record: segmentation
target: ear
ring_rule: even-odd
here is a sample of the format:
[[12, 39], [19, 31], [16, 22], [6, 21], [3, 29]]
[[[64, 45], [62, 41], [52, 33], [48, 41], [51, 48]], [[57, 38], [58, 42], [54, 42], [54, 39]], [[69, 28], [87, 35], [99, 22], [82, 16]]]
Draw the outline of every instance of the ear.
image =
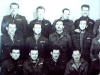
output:
[[12, 53], [10, 51], [10, 56], [12, 56]]
[[51, 50], [50, 54], [52, 55], [53, 54]]
[[29, 56], [31, 56], [31, 54], [29, 52]]
[[7, 32], [8, 31], [8, 27], [6, 27]]

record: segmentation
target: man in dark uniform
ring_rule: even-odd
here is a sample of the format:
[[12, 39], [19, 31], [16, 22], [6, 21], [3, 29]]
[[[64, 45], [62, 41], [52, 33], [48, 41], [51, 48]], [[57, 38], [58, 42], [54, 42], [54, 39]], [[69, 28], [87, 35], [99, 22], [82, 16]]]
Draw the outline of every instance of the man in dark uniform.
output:
[[[74, 31], [74, 26], [73, 21], [69, 19], [70, 13], [70, 9], [66, 8], [65, 7], [62, 11], [62, 17], [60, 18], [63, 22], [64, 26], [64, 30], [68, 33], [70, 34], [73, 29]], [[55, 20], [54, 23], [55, 25]]]
[[60, 52], [60, 48], [59, 47], [57, 48], [58, 47], [53, 47], [50, 53], [51, 55], [51, 57], [49, 59], [45, 60], [44, 65], [44, 70], [46, 75], [64, 75], [64, 73], [66, 62], [60, 58], [61, 53]]
[[1, 43], [2, 55], [2, 59], [4, 59], [8, 58], [10, 48], [13, 46], [18, 47], [23, 47], [23, 39], [20, 34], [20, 37], [19, 34], [15, 31], [17, 31], [17, 28], [15, 23], [9, 23], [6, 27], [6, 29], [7, 33], [3, 34], [1, 38]]
[[65, 32], [64, 30], [64, 26], [62, 20], [57, 20], [55, 24], [56, 32], [51, 34], [49, 38], [51, 48], [53, 46], [57, 46], [61, 48], [62, 58], [63, 59], [67, 61], [71, 58], [71, 54], [72, 50], [71, 41], [70, 35]]
[[[74, 30], [75, 27], [74, 26], [73, 21], [69, 19], [70, 11], [68, 8], [64, 8], [62, 11], [62, 17], [60, 18], [63, 22], [64, 26], [64, 31], [65, 31], [70, 34], [72, 30]], [[54, 26], [56, 22], [56, 20], [55, 20], [52, 27], [52, 32], [56, 32], [54, 31], [56, 30]]]
[[79, 50], [74, 50], [72, 55], [72, 59], [66, 64], [65, 74], [63, 75], [89, 75], [87, 74], [88, 70], [88, 63], [82, 58], [81, 57], [81, 52], [80, 54]]
[[20, 32], [21, 36], [22, 34], [24, 38], [26, 37], [27, 23], [26, 18], [25, 17], [18, 14], [19, 5], [16, 3], [12, 3], [10, 4], [10, 8], [11, 12], [10, 15], [8, 15], [4, 16], [2, 21], [1, 30], [3, 34], [6, 32], [6, 26], [7, 26], [9, 22], [13, 22], [17, 25], [17, 29], [19, 29], [16, 31]]
[[42, 27], [40, 26], [43, 26], [39, 23], [35, 23], [32, 28], [33, 32], [33, 35], [27, 38], [26, 43], [26, 47], [28, 48], [32, 48], [37, 47], [39, 49], [40, 57], [44, 58], [48, 56], [46, 56], [47, 54], [47, 50], [49, 50], [48, 43], [48, 39], [46, 38], [42, 35], [41, 36]]
[[93, 34], [87, 31], [88, 29], [87, 25], [88, 27], [87, 22], [86, 20], [81, 20], [79, 26], [79, 28], [74, 30], [71, 35], [72, 40], [72, 44], [75, 50], [76, 49], [80, 50], [80, 51], [82, 54], [83, 58], [87, 61], [88, 61], [89, 64], [90, 62], [90, 51], [91, 43], [93, 38]]
[[94, 61], [93, 60], [89, 71], [90, 72], [89, 75], [100, 75], [100, 49], [97, 53], [98, 58]]
[[97, 30], [98, 34], [97, 32], [97, 35], [92, 41], [90, 52], [90, 54], [92, 61], [96, 60], [98, 57], [98, 51], [100, 51], [100, 24]]
[[86, 20], [87, 22], [88, 27], [88, 31], [93, 32], [94, 24], [95, 23], [94, 20], [90, 19], [89, 16], [89, 12], [90, 8], [89, 5], [84, 4], [84, 5], [81, 6], [82, 14], [82, 16], [78, 19], [76, 20], [74, 24], [75, 26], [75, 28], [79, 28], [79, 24], [82, 19]]
[[93, 32], [96, 37], [98, 33], [98, 28], [100, 25], [100, 18], [99, 20], [95, 20], [97, 21], [95, 22]]
[[43, 70], [43, 66], [44, 60], [43, 59], [38, 57], [39, 55], [38, 49], [31, 49], [29, 53], [29, 55], [30, 57], [24, 62], [23, 67], [24, 75], [44, 75]]
[[20, 50], [16, 48], [11, 48], [13, 49], [9, 51], [12, 51], [8, 54], [10, 54], [10, 58], [5, 60], [5, 61], [2, 62], [2, 66], [1, 69], [2, 67], [1, 71], [2, 75], [23, 75], [23, 70], [22, 65], [23, 67], [23, 62], [24, 61], [20, 60], [21, 51]]
[[[42, 31], [42, 35], [47, 38], [49, 38], [49, 34], [52, 32], [50, 32], [52, 27], [51, 28], [51, 24], [48, 20], [44, 19], [45, 8], [41, 6], [39, 6], [36, 10], [37, 16], [38, 17], [34, 20], [30, 22], [29, 29], [30, 30], [32, 26], [37, 22], [40, 22], [41, 23]], [[32, 31], [30, 31], [30, 32], [31, 32]]]

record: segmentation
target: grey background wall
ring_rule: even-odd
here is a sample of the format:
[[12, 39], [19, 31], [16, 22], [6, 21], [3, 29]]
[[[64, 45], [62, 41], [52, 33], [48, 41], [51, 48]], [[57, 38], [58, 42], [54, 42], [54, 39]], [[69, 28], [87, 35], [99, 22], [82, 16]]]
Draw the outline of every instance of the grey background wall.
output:
[[70, 19], [74, 20], [73, 21], [81, 16], [81, 12], [80, 8], [81, 10], [81, 5], [84, 4], [89, 4], [91, 8], [90, 9], [90, 15], [89, 15], [92, 19], [96, 20], [100, 18], [100, 0], [0, 0], [0, 24], [1, 24], [3, 16], [9, 14], [10, 10], [9, 12], [9, 7], [10, 3], [15, 2], [19, 3], [20, 7], [19, 13], [22, 15], [26, 16], [27, 21], [28, 19], [28, 23], [33, 19], [35, 19], [35, 11], [36, 7], [40, 6], [44, 6], [46, 10], [45, 14], [45, 18], [51, 21], [52, 22], [56, 19], [60, 17], [62, 14], [61, 12], [63, 8], [69, 8], [71, 11]]

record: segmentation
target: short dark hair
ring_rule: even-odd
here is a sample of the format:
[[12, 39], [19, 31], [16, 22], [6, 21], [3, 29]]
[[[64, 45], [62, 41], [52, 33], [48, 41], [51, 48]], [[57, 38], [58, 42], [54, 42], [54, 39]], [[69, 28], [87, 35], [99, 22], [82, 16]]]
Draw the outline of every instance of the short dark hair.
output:
[[38, 6], [36, 9], [37, 12], [38, 10], [39, 9], [43, 9], [45, 12], [45, 8], [42, 6]]
[[84, 7], [88, 7], [86, 8], [90, 9], [90, 6], [86, 4], [83, 4], [81, 7], [82, 10], [83, 8]]
[[50, 52], [53, 52], [53, 50], [59, 50], [60, 53], [61, 49], [60, 47], [56, 45], [52, 45], [50, 49], [51, 49]]
[[60, 19], [58, 19], [54, 21], [53, 25], [55, 26], [57, 22], [62, 21], [60, 22], [64, 22]]
[[67, 8], [64, 8], [62, 11], [63, 14], [65, 10], [68, 10], [69, 12], [71, 11]]
[[10, 49], [10, 53], [14, 50], [19, 50], [21, 54], [21, 48], [20, 47], [12, 46]]
[[37, 24], [41, 25], [42, 23], [38, 21], [34, 23], [33, 24], [31, 28], [33, 29], [35, 25], [36, 24]]
[[19, 9], [19, 4], [14, 2], [10, 4], [10, 10], [12, 5], [17, 5]]

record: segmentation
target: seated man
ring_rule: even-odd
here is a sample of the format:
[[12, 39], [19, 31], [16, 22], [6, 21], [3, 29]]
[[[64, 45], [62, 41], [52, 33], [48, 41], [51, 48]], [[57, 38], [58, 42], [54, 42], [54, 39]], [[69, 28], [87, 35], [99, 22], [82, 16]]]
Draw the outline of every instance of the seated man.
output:
[[18, 32], [16, 32], [17, 30], [16, 24], [12, 22], [8, 22], [10, 23], [6, 26], [7, 33], [3, 34], [1, 38], [1, 44], [2, 54], [2, 58], [3, 60], [7, 58], [8, 58], [10, 48], [13, 46], [18, 47], [23, 47], [23, 39], [21, 35], [20, 36]]
[[71, 47], [72, 43], [71, 40], [70, 35], [65, 32], [64, 29], [63, 21], [61, 20], [57, 20], [55, 23], [56, 32], [53, 33], [49, 36], [50, 46], [55, 46], [55, 45], [59, 47], [61, 51], [62, 55], [61, 56], [63, 60], [66, 60], [66, 62], [71, 58], [72, 50], [72, 45]]
[[1, 68], [2, 75], [23, 75], [23, 67], [22, 69], [23, 62], [24, 61], [20, 60], [21, 51], [20, 50], [16, 48], [12, 48], [11, 52], [10, 53], [10, 58], [5, 60], [5, 61], [2, 62], [2, 68], [1, 66], [2, 70]]
[[31, 49], [29, 53], [29, 58], [25, 61], [23, 65], [24, 75], [43, 75], [44, 74], [43, 71], [43, 66], [44, 60], [43, 59], [38, 57], [39, 55], [39, 53], [37, 49]]
[[50, 32], [51, 34], [51, 29], [52, 27], [50, 21], [45, 19], [44, 17], [45, 15], [45, 8], [41, 6], [40, 6], [36, 8], [36, 19], [31, 21], [29, 27], [29, 31], [31, 34], [31, 30], [30, 30], [32, 26], [33, 28], [33, 26], [36, 22], [40, 22], [41, 23], [42, 31], [41, 35], [47, 38], [49, 38]]
[[100, 24], [97, 30], [97, 35], [92, 41], [90, 52], [90, 54], [92, 61], [93, 61], [98, 58], [98, 54], [97, 56], [98, 53], [97, 53], [100, 49]]
[[90, 74], [88, 75], [100, 75], [100, 51], [99, 50], [97, 56], [98, 54], [98, 59], [96, 59], [96, 60], [92, 62], [90, 69]]
[[79, 50], [74, 50], [72, 55], [72, 59], [68, 62], [66, 66], [65, 73], [64, 75], [87, 75], [88, 65], [88, 64], [85, 60], [81, 58], [81, 52], [80, 54]]
[[88, 30], [88, 28], [87, 21], [83, 19], [84, 20], [80, 20], [79, 28], [74, 30], [71, 34], [72, 40], [72, 42], [73, 48], [77, 50], [77, 49], [81, 51], [83, 57], [89, 64], [91, 62], [90, 57], [90, 49], [93, 37], [93, 33], [90, 33]]
[[[41, 24], [37, 22], [37, 23], [36, 23], [33, 25], [32, 30], [33, 31], [32, 36], [28, 37], [26, 41], [26, 46], [27, 48], [34, 48], [34, 47], [37, 47], [39, 51], [40, 54], [40, 57], [45, 58], [46, 57], [47, 51], [49, 48], [48, 48], [48, 39], [43, 36], [43, 35], [41, 35], [42, 27], [41, 27]], [[47, 49], [48, 48], [48, 49]]]
[[45, 74], [48, 75], [64, 75], [65, 63], [65, 61], [61, 60], [60, 56], [61, 54], [60, 49], [58, 48], [52, 48], [51, 55], [51, 57], [44, 62], [44, 66]]

